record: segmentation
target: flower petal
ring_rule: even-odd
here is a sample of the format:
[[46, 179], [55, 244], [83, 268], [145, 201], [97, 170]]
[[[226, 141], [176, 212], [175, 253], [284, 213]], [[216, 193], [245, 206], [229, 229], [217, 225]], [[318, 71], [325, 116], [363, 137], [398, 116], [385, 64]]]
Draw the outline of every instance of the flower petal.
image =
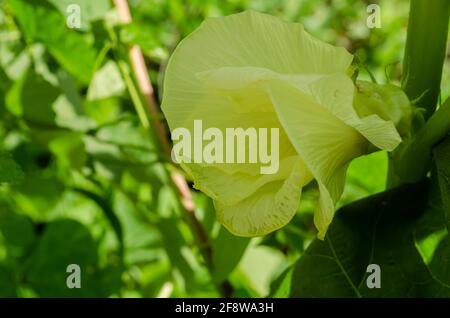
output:
[[374, 114], [361, 118], [358, 116], [353, 106], [353, 100], [355, 91], [353, 83], [349, 77], [344, 74], [332, 74], [334, 75], [325, 76], [310, 84], [311, 92], [318, 102], [329, 110], [337, 117], [348, 125], [353, 127], [359, 131], [362, 135], [378, 148], [390, 151], [394, 150], [402, 140], [397, 131], [393, 122], [385, 120]]
[[347, 125], [329, 110], [319, 104], [314, 98], [284, 81], [273, 81], [270, 86], [270, 95], [280, 121], [293, 145], [308, 167], [319, 184], [320, 196], [319, 203], [315, 213], [315, 224], [319, 231], [318, 238], [323, 238], [334, 214], [334, 207], [343, 190], [345, 178], [345, 174], [348, 164], [352, 159], [364, 154], [367, 149], [367, 140], [355, 129]]
[[[281, 181], [287, 179], [292, 172], [294, 166], [298, 165], [301, 160], [298, 156], [291, 156], [281, 161], [279, 171], [274, 174], [258, 174], [253, 176], [243, 172], [237, 172], [229, 174], [218, 166], [193, 164], [182, 164], [183, 168], [194, 177], [194, 187], [206, 194], [216, 201], [224, 205], [234, 205], [257, 192], [262, 187], [267, 184], [276, 181]], [[312, 176], [304, 164], [301, 164], [303, 177], [309, 182], [312, 178]]]
[[207, 20], [195, 31], [181, 42], [174, 52], [167, 67], [162, 108], [168, 120], [170, 128], [183, 126], [187, 114], [202, 112], [227, 112], [227, 105], [218, 97], [210, 99], [209, 103], [198, 103], [209, 93], [204, 83], [196, 77], [197, 73], [229, 66], [239, 67], [250, 66], [268, 69], [282, 74], [329, 74], [346, 71], [352, 60], [352, 56], [343, 48], [338, 48], [315, 39], [304, 30], [302, 25], [295, 23], [287, 23], [272, 16], [251, 11], [241, 13], [219, 18], [211, 18]]
[[231, 205], [226, 205], [218, 201], [214, 201], [217, 213], [218, 220], [231, 232], [236, 235], [243, 236], [259, 236], [267, 234], [286, 225], [294, 216], [299, 205], [302, 187], [310, 181], [311, 177], [303, 165], [301, 161], [297, 161], [287, 179], [283, 181], [271, 182], [258, 189], [254, 194], [235, 204]]

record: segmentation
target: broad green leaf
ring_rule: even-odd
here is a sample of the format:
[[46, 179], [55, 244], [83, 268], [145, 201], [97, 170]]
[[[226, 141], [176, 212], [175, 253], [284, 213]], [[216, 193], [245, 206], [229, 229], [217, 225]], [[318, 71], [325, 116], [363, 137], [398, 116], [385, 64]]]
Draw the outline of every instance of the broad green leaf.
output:
[[[450, 297], [450, 272], [447, 266], [442, 266], [450, 261], [450, 240], [448, 218], [448, 212], [444, 203], [445, 198], [443, 195], [441, 186], [442, 176], [437, 168], [432, 170], [431, 188], [428, 195], [428, 204], [426, 212], [418, 221], [414, 230], [414, 235], [416, 247], [428, 269], [430, 274], [439, 284], [429, 292], [427, 296], [434, 296], [434, 292], [439, 297]], [[436, 148], [435, 157], [437, 166], [443, 163], [439, 162], [446, 147]]]
[[[428, 268], [416, 246], [418, 226], [428, 215], [433, 214], [430, 203], [427, 210], [428, 182], [423, 182], [418, 184], [403, 186], [356, 202], [339, 210], [323, 242], [317, 240], [313, 242], [297, 263], [294, 271], [291, 294], [294, 297], [438, 297], [450, 294], [448, 277], [430, 274], [431, 264]], [[369, 264], [378, 264], [381, 269], [381, 288], [368, 289], [366, 282], [367, 276], [366, 270]], [[444, 253], [445, 246], [440, 246], [443, 251], [437, 255], [442, 258], [448, 258], [449, 253]]]
[[161, 238], [155, 226], [147, 220], [134, 200], [130, 196], [121, 191], [115, 191], [112, 200], [112, 207], [120, 223], [123, 234], [123, 242], [125, 250], [125, 260], [126, 264], [146, 264], [160, 259], [163, 252], [160, 248], [161, 244]]
[[117, 216], [114, 211], [110, 200], [106, 199], [99, 195], [93, 192], [84, 189], [76, 188], [74, 190], [79, 193], [90, 199], [98, 205], [104, 213], [105, 216], [108, 220], [114, 232], [119, 243], [119, 254], [122, 260], [123, 260], [124, 251], [124, 247], [123, 232], [121, 224]]
[[[101, 295], [97, 283], [98, 264], [97, 255], [97, 244], [93, 239], [88, 229], [79, 223], [71, 220], [60, 220], [45, 225], [43, 234], [33, 252], [26, 262], [25, 271], [25, 278], [32, 288], [37, 292], [40, 297], [93, 297]], [[67, 289], [66, 280], [69, 274], [66, 271], [68, 265], [75, 264], [80, 265], [81, 273], [81, 289]]]
[[96, 128], [96, 124], [95, 121], [82, 114], [78, 113], [74, 105], [67, 95], [60, 94], [56, 100], [53, 106], [53, 108], [56, 114], [55, 122], [57, 126], [69, 129], [74, 131], [81, 132], [87, 132]]
[[28, 175], [18, 186], [14, 187], [14, 200], [20, 210], [34, 220], [39, 222], [50, 220], [54, 209], [61, 200], [64, 189], [64, 184], [53, 175], [48, 175], [36, 173]]
[[200, 192], [193, 192], [193, 198], [195, 206], [195, 215], [202, 224], [205, 231], [209, 237], [212, 237], [213, 231], [217, 224], [215, 221], [215, 211], [213, 201], [207, 196]]
[[84, 109], [87, 115], [92, 119], [99, 125], [106, 124], [116, 121], [122, 116], [126, 117], [130, 115], [128, 114], [123, 115], [119, 99], [105, 99], [103, 100], [93, 101], [85, 103]]
[[388, 168], [388, 157], [386, 151], [380, 151], [357, 158], [352, 161], [347, 171], [347, 177], [343, 195], [340, 201], [340, 205], [346, 204], [373, 194], [385, 191]]
[[145, 171], [152, 168], [160, 156], [157, 152], [151, 138], [145, 130], [141, 129], [135, 120], [129, 120], [125, 119], [113, 123], [109, 125], [105, 125], [96, 132], [95, 136], [85, 136], [84, 141], [87, 153], [95, 159], [94, 164], [98, 173], [109, 179], [118, 179], [124, 171], [137, 170], [143, 178], [147, 176]]
[[72, 107], [75, 114], [80, 115], [84, 114], [83, 103], [82, 99], [81, 94], [78, 90], [77, 84], [75, 78], [65, 71], [61, 70], [57, 73], [58, 83], [63, 93]]
[[444, 210], [446, 223], [448, 229], [450, 226], [450, 137], [447, 137], [441, 144], [436, 147], [434, 151], [434, 155], [436, 163], [437, 171], [437, 175], [439, 182]]
[[32, 222], [26, 217], [22, 215], [14, 213], [6, 206], [0, 205], [0, 233], [3, 237], [3, 241], [6, 246], [8, 254], [8, 258], [16, 259], [25, 256], [35, 239], [35, 235]]
[[157, 226], [160, 232], [162, 239], [163, 245], [172, 265], [173, 269], [176, 269], [182, 277], [185, 290], [189, 293], [194, 291], [196, 285], [195, 276], [199, 274], [195, 272], [195, 268], [191, 262], [192, 258], [188, 256], [192, 253], [187, 246], [184, 238], [180, 232], [177, 220], [173, 217], [169, 218], [162, 218], [157, 222]]
[[293, 269], [294, 268], [290, 267], [280, 274], [280, 275], [276, 280], [272, 282], [271, 287], [271, 291], [269, 297], [278, 298], [286, 298], [290, 296], [291, 287], [292, 281]]
[[57, 86], [58, 82], [57, 76], [54, 73], [50, 68], [48, 61], [49, 56], [46, 51], [46, 47], [41, 43], [32, 43], [30, 47], [25, 50], [29, 55], [31, 63], [30, 65], [34, 68], [35, 72], [43, 77], [47, 81], [53, 85]]
[[23, 116], [24, 118], [32, 123], [43, 125], [51, 125], [55, 120], [56, 115], [53, 109], [53, 105], [60, 93], [60, 90], [45, 80], [41, 75], [37, 74], [30, 68], [25, 73], [22, 78], [15, 82], [6, 96], [7, 109], [17, 116]]
[[442, 264], [450, 263], [450, 169], [450, 139], [448, 136], [444, 141], [435, 148], [433, 152], [436, 169], [432, 171], [433, 182], [429, 200], [430, 200], [429, 208], [427, 217], [422, 219], [416, 228], [416, 244], [432, 276], [447, 288], [442, 288], [442, 295], [448, 297], [450, 286], [450, 270], [448, 266]]
[[238, 264], [245, 252], [250, 241], [250, 239], [235, 236], [223, 227], [221, 227], [217, 236], [212, 243], [213, 263], [213, 270], [212, 277], [215, 282], [223, 282]]
[[257, 246], [254, 240], [244, 255], [244, 256], [236, 269], [232, 275], [232, 279], [241, 278], [246, 286], [252, 293], [252, 297], [266, 297], [270, 292], [270, 286], [277, 271], [282, 270], [286, 263], [286, 259], [280, 251], [266, 246], [258, 245]]
[[89, 86], [87, 95], [87, 99], [90, 101], [112, 97], [119, 96], [124, 93], [126, 87], [121, 75], [120, 71], [116, 63], [112, 61], [108, 61], [103, 67], [96, 71]]
[[53, 139], [49, 142], [49, 148], [55, 155], [58, 159], [58, 162], [62, 169], [67, 169], [80, 170], [85, 164], [87, 160], [87, 156], [82, 138], [80, 134], [74, 133], [59, 133], [57, 137]]

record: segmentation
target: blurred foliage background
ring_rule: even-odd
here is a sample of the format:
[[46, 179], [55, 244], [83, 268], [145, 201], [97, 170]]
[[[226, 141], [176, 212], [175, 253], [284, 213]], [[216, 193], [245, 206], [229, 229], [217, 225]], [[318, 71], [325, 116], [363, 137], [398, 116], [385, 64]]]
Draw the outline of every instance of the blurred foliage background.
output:
[[[191, 32], [207, 17], [227, 15], [249, 9], [269, 13], [285, 20], [303, 23], [308, 31], [320, 39], [346, 48], [356, 55], [362, 67], [359, 78], [370, 79], [369, 72], [381, 83], [399, 83], [406, 35], [409, 1], [315, 0], [129, 0], [134, 23], [120, 25], [114, 5], [109, 0], [0, 0], [0, 297], [88, 297], [152, 297], [287, 296], [290, 281], [282, 279], [315, 236], [312, 215], [317, 194], [314, 184], [305, 192], [297, 215], [288, 226], [265, 237], [250, 239], [234, 237], [216, 222], [211, 199], [192, 189], [196, 205], [195, 214], [207, 238], [199, 245], [198, 234], [180, 205], [180, 201], [168, 174], [175, 168], [159, 149], [152, 132], [141, 125], [131, 97], [136, 87], [135, 79], [131, 76], [127, 50], [133, 44], [141, 45], [158, 102], [161, 94], [167, 60], [178, 42]], [[378, 153], [353, 161], [341, 205], [385, 189], [387, 162], [385, 153]], [[67, 289], [66, 284], [66, 266], [79, 263], [82, 271], [82, 289]], [[366, 25], [368, 3], [380, 4], [382, 28], [370, 30]], [[70, 29], [65, 25], [71, 3], [81, 7], [81, 29]], [[450, 95], [450, 58], [444, 66], [442, 100]]]

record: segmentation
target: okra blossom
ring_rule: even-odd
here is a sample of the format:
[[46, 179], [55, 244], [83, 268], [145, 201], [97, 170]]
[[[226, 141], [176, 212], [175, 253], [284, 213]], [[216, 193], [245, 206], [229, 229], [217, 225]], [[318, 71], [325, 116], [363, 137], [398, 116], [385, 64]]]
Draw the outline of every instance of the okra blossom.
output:
[[195, 186], [213, 199], [218, 220], [234, 234], [242, 236], [257, 236], [269, 233], [287, 224], [294, 216], [298, 208], [303, 187], [315, 179], [320, 193], [314, 215], [314, 222], [318, 230], [318, 237], [322, 240], [333, 218], [336, 204], [343, 192], [346, 171], [352, 159], [363, 155], [375, 148], [391, 151], [402, 141], [393, 122], [374, 113], [366, 113], [361, 118], [354, 107], [355, 86], [349, 75], [353, 56], [343, 48], [333, 46], [315, 39], [305, 31], [301, 24], [284, 22], [272, 16], [250, 11], [224, 17], [208, 19], [196, 30], [180, 43], [170, 58], [165, 77], [162, 108], [172, 132], [179, 127], [184, 127], [193, 134], [194, 120], [201, 120], [204, 127], [214, 127], [224, 132], [228, 127], [255, 128], [279, 128], [279, 170], [272, 174], [260, 174], [261, 163], [206, 163], [196, 162], [182, 163], [182, 167], [192, 176]]

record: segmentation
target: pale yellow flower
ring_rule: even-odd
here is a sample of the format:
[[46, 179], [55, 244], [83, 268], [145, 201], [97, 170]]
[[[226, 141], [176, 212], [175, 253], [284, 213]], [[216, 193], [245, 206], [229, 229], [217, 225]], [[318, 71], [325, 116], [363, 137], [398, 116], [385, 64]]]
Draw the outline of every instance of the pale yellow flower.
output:
[[287, 224], [295, 214], [299, 204], [302, 188], [314, 179], [318, 184], [320, 195], [314, 217], [319, 239], [323, 239], [334, 214], [335, 206], [343, 191], [346, 171], [351, 160], [367, 153], [371, 147], [392, 151], [401, 141], [393, 123], [374, 114], [359, 117], [353, 106], [355, 87], [348, 73], [353, 56], [344, 49], [321, 42], [305, 32], [302, 25], [295, 23], [287, 23], [268, 15], [249, 11], [225, 17], [208, 19], [195, 31], [181, 42], [173, 54], [167, 68], [164, 86], [163, 110], [172, 131], [178, 127], [184, 127], [193, 132], [193, 121], [201, 119], [204, 127], [216, 127], [224, 132], [227, 127], [279, 128], [279, 154], [280, 164], [278, 172], [273, 174], [260, 174], [261, 164], [191, 163], [182, 163], [183, 168], [193, 177], [196, 187], [214, 199], [218, 220], [234, 234], [244, 236], [264, 235]]

